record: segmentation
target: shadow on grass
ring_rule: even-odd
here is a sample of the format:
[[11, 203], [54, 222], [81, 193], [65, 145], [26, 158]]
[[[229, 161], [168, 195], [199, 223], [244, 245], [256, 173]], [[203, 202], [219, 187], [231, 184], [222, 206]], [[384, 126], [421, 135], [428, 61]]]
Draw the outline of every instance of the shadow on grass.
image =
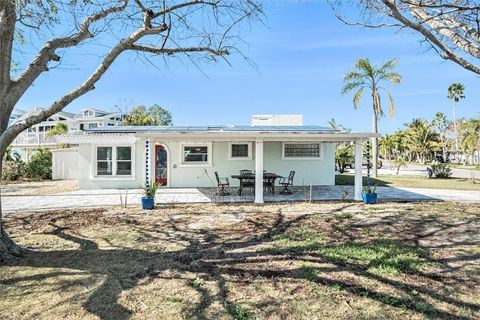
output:
[[[254, 311], [242, 307], [229, 299], [229, 284], [234, 280], [240, 282], [245, 278], [261, 277], [270, 279], [303, 280], [342, 290], [356, 296], [370, 299], [395, 308], [410, 310], [431, 317], [441, 318], [470, 319], [474, 318], [457, 314], [452, 309], [469, 309], [479, 313], [480, 306], [445, 295], [425, 285], [402, 281], [392, 275], [402, 274], [406, 276], [414, 275], [442, 286], [443, 277], [422, 271], [426, 265], [445, 265], [446, 261], [433, 259], [427, 250], [414, 245], [407, 245], [401, 240], [375, 239], [367, 241], [350, 241], [356, 236], [347, 234], [359, 226], [344, 227], [344, 234], [333, 244], [304, 226], [320, 217], [313, 215], [288, 219], [279, 211], [267, 222], [260, 222], [247, 219], [236, 224], [249, 224], [251, 229], [248, 233], [232, 232], [225, 238], [225, 230], [217, 229], [193, 231], [172, 220], [161, 225], [147, 226], [134, 222], [130, 226], [142, 233], [146, 240], [155, 241], [155, 237], [169, 237], [170, 241], [177, 243], [181, 241], [188, 244], [182, 250], [169, 252], [123, 248], [106, 250], [100, 249], [94, 241], [76, 236], [73, 230], [53, 224], [54, 230], [51, 234], [76, 243], [81, 247], [77, 250], [41, 251], [29, 251], [25, 257], [11, 265], [35, 268], [70, 268], [72, 273], [83, 273], [101, 275], [105, 280], [89, 297], [83, 306], [86, 310], [102, 319], [129, 319], [133, 315], [132, 311], [118, 303], [120, 294], [139, 285], [139, 281], [160, 278], [165, 269], [175, 271], [174, 276], [187, 272], [196, 274], [198, 279], [190, 282], [190, 287], [196, 290], [200, 296], [199, 303], [183, 308], [187, 318], [208, 319], [207, 310], [214, 300], [219, 302], [226, 312], [236, 319], [254, 319]], [[335, 272], [347, 272], [355, 276], [373, 280], [389, 288], [393, 287], [402, 294], [394, 295], [378, 287], [366, 290], [362, 285], [344, 278], [336, 279], [328, 276]], [[258, 268], [259, 263], [291, 260], [301, 265], [292, 269], [278, 268], [272, 269]], [[202, 286], [202, 279], [214, 281], [217, 287], [216, 294]], [[2, 281], [7, 284], [37, 279], [33, 276], [28, 279], [19, 277]], [[479, 257], [466, 255], [457, 258], [457, 262], [468, 261]], [[352, 204], [327, 212], [332, 217]], [[59, 271], [40, 276], [39, 280], [59, 275]], [[408, 228], [413, 231], [424, 222], [419, 220]], [[314, 263], [328, 263], [320, 268]], [[172, 236], [171, 230], [182, 232]], [[271, 249], [257, 249], [263, 245]], [[415, 236], [408, 241], [415, 243]], [[440, 308], [437, 304], [450, 306]], [[444, 232], [450, 226], [444, 225]], [[476, 241], [470, 245], [479, 245]], [[68, 290], [68, 283], [63, 289]]]

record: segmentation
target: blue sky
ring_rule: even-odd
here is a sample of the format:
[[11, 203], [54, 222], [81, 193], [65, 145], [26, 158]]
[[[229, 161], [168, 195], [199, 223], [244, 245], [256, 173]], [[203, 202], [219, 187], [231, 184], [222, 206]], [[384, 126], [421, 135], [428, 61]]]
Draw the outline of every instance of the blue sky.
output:
[[[359, 110], [353, 110], [352, 95], [340, 96], [343, 75], [351, 69], [356, 59], [369, 57], [372, 62], [381, 63], [393, 58], [399, 58], [398, 71], [403, 77], [403, 84], [389, 87], [394, 98], [398, 113], [392, 122], [387, 116], [381, 120], [379, 128], [381, 132], [386, 133], [394, 131], [413, 118], [420, 117], [431, 119], [437, 111], [444, 111], [450, 118], [452, 113], [452, 102], [446, 98], [448, 86], [455, 81], [465, 84], [467, 98], [462, 101], [457, 111], [458, 117], [471, 117], [480, 113], [480, 78], [451, 62], [445, 62], [432, 51], [420, 45], [421, 38], [412, 32], [395, 33], [393, 29], [367, 29], [344, 25], [336, 19], [328, 6], [321, 2], [279, 1], [266, 4], [266, 25], [257, 25], [243, 38], [249, 43], [242, 50], [257, 65], [253, 67], [238, 56], [230, 57], [231, 67], [224, 63], [202, 65], [203, 74], [195, 68], [175, 61], [166, 66], [159, 60], [158, 69], [142, 63], [133, 54], [120, 57], [97, 85], [95, 90], [73, 102], [66, 110], [73, 111], [86, 107], [114, 110], [115, 105], [159, 104], [172, 112], [175, 124], [249, 124], [251, 114], [303, 113], [305, 124], [315, 124], [324, 125], [332, 118], [355, 131], [371, 131], [371, 98], [365, 93]], [[16, 106], [25, 110], [35, 107], [46, 107], [62, 94], [80, 84], [93, 69], [103, 48], [97, 46], [93, 55], [82, 52], [68, 56], [72, 59], [41, 77]]]

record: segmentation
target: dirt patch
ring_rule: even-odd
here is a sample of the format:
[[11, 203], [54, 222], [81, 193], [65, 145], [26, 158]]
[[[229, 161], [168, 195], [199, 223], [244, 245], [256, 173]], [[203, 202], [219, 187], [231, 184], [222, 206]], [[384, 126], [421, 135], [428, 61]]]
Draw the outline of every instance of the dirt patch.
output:
[[6, 227], [16, 241], [32, 249], [24, 258], [0, 267], [0, 310], [9, 310], [4, 319], [57, 318], [148, 319], [326, 319], [478, 319], [480, 315], [480, 205], [452, 203], [384, 203], [372, 206], [334, 202], [309, 204], [233, 205], [189, 205], [167, 206], [150, 212], [135, 208], [115, 208], [100, 210], [75, 210], [13, 214], [6, 216]]
[[42, 181], [29, 181], [11, 182], [1, 181], [1, 189], [2, 195], [11, 196], [23, 196], [46, 195], [53, 194], [61, 192], [66, 192], [73, 191], [78, 189], [78, 184], [77, 180], [46, 180]]

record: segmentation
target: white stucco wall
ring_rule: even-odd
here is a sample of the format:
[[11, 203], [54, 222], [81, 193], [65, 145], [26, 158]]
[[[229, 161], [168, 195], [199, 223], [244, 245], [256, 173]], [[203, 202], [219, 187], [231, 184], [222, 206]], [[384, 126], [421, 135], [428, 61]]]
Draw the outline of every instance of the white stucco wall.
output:
[[[145, 169], [145, 147], [143, 143], [139, 141], [133, 145], [123, 144], [119, 144], [119, 146], [130, 146], [134, 147], [133, 156], [134, 161], [133, 165], [134, 171], [134, 177], [94, 177], [94, 158], [95, 146], [90, 144], [79, 144], [79, 151], [78, 167], [79, 175], [79, 189], [92, 189], [127, 188], [129, 189], [142, 187], [144, 183]], [[110, 144], [103, 146], [112, 146]]]
[[78, 179], [79, 175], [78, 164], [79, 155], [78, 148], [69, 148], [65, 149], [58, 149], [52, 150], [52, 179], [57, 180]]
[[[211, 187], [216, 185], [214, 173], [216, 170], [222, 176], [230, 177], [231, 175], [238, 174], [241, 169], [255, 169], [255, 156], [254, 143], [252, 143], [252, 160], [234, 160], [228, 159], [228, 142], [192, 141], [187, 142], [212, 143], [212, 165], [192, 166], [186, 166], [182, 165], [180, 149], [181, 141], [164, 141], [152, 139], [150, 143], [151, 154], [150, 159], [150, 174], [153, 180], [154, 174], [154, 156], [155, 144], [162, 144], [167, 147], [168, 155], [169, 179], [169, 187]], [[282, 142], [264, 142], [264, 169], [268, 172], [272, 172], [282, 176], [287, 176], [291, 169], [296, 171], [294, 185], [335, 185], [335, 143], [322, 143], [323, 159], [307, 160], [282, 160]], [[145, 180], [145, 139], [141, 137], [135, 145], [135, 174], [134, 178], [121, 178], [109, 177], [97, 178], [93, 177], [93, 153], [95, 148], [88, 144], [79, 145], [79, 188], [84, 189], [107, 188], [137, 188], [143, 185]], [[238, 180], [229, 178], [231, 186], [238, 186]]]
[[[230, 177], [231, 175], [238, 174], [241, 169], [255, 169], [255, 156], [254, 143], [252, 143], [252, 160], [234, 160], [228, 159], [228, 142], [212, 142], [212, 165], [208, 166], [196, 167], [182, 166], [181, 162], [180, 143], [171, 141], [167, 142], [156, 141], [155, 143], [161, 143], [167, 146], [169, 151], [170, 171], [170, 187], [211, 187], [216, 185], [214, 174], [215, 170], [222, 176]], [[265, 142], [264, 147], [264, 169], [268, 172], [272, 172], [282, 176], [287, 176], [291, 169], [296, 171], [295, 180], [295, 185], [311, 185], [334, 185], [335, 181], [335, 143], [323, 143], [323, 155], [322, 159], [308, 160], [282, 160], [282, 142]], [[238, 180], [229, 178], [231, 186], [238, 186]]]

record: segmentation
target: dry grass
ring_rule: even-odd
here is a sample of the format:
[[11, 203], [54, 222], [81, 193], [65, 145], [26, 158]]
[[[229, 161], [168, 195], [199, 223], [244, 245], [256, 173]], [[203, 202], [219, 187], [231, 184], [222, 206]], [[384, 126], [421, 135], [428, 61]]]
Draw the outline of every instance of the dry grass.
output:
[[349, 203], [249, 205], [198, 205], [165, 207], [149, 212], [136, 209], [85, 210], [7, 215], [6, 226], [16, 241], [32, 250], [21, 259], [0, 267], [0, 308], [3, 319], [128, 319], [348, 319], [478, 319], [480, 315], [480, 231], [480, 205], [451, 203], [384, 203], [372, 206]]
[[78, 189], [78, 180], [43, 180], [41, 181], [25, 181], [13, 182], [1, 181], [1, 189], [2, 195], [15, 196], [26, 196], [43, 195], [56, 194], [54, 193], [73, 191]]

